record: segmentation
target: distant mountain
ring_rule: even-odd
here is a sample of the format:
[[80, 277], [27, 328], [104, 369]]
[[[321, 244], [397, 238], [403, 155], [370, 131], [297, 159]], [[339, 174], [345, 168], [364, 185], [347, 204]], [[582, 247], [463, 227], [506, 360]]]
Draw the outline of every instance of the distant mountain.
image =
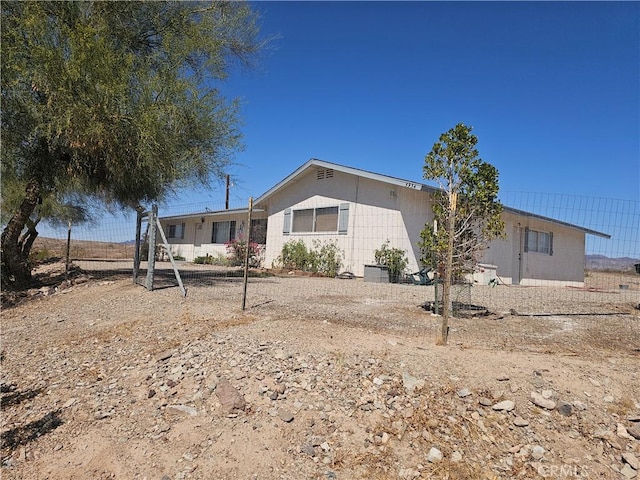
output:
[[593, 270], [624, 271], [630, 271], [635, 272], [635, 264], [640, 263], [640, 259], [636, 259], [628, 257], [611, 258], [603, 255], [586, 255], [586, 270]]

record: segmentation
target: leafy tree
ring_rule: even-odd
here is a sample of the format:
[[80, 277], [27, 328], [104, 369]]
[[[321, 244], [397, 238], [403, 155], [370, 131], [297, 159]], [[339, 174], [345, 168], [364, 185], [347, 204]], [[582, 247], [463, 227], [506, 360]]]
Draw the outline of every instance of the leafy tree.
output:
[[504, 224], [501, 218], [502, 206], [498, 200], [498, 170], [481, 159], [476, 148], [477, 137], [471, 133], [472, 128], [460, 123], [442, 135], [427, 155], [423, 169], [424, 178], [437, 181], [441, 190], [433, 194], [432, 201], [435, 224], [427, 224], [421, 234], [422, 262], [427, 265], [435, 262], [442, 274], [443, 296], [442, 321], [439, 343], [446, 344], [448, 335], [448, 322], [451, 312], [451, 286], [454, 279], [472, 270], [491, 240], [504, 235]]
[[5, 286], [27, 287], [31, 274], [26, 261], [30, 244], [20, 243], [22, 230], [42, 214], [34, 213], [52, 193], [60, 204], [68, 203], [69, 194], [98, 199], [106, 204], [126, 209], [145, 202], [161, 201], [176, 188], [195, 182], [207, 184], [210, 178], [223, 175], [240, 143], [236, 103], [226, 100], [213, 85], [227, 77], [234, 59], [246, 65], [263, 46], [258, 38], [257, 14], [246, 3], [218, 1], [209, 3], [177, 2], [10, 2], [2, 2], [1, 108], [2, 130], [2, 189], [21, 189], [20, 198], [2, 208], [11, 211], [2, 234], [2, 263]]

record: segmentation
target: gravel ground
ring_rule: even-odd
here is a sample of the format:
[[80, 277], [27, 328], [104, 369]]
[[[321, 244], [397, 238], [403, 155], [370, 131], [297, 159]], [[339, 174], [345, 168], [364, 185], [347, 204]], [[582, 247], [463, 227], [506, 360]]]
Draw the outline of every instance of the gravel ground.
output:
[[[433, 287], [374, 284], [351, 280], [286, 276], [249, 279], [246, 311], [240, 309], [243, 289], [241, 279], [211, 275], [185, 276], [188, 294], [184, 299], [177, 288], [162, 288], [149, 293], [112, 265], [110, 273], [78, 275], [71, 286], [58, 283], [12, 298], [6, 296], [2, 316], [2, 478], [86, 478], [159, 479], [262, 478], [266, 479], [329, 478], [632, 478], [640, 452], [640, 290], [634, 277], [591, 274], [584, 289], [528, 287], [474, 287], [464, 293], [464, 302], [484, 307], [486, 315], [451, 319], [450, 346], [438, 347], [433, 344], [441, 319], [420, 306], [433, 300]], [[227, 391], [245, 402], [229, 409]], [[59, 265], [50, 265], [46, 279], [59, 272]], [[532, 393], [554, 405], [533, 402]]]

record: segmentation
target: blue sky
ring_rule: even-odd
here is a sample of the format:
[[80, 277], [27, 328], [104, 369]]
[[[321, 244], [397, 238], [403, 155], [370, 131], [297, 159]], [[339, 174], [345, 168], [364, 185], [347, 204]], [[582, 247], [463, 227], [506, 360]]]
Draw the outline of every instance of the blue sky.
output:
[[[254, 70], [236, 70], [226, 83], [218, 86], [225, 95], [241, 99], [245, 151], [236, 155], [237, 164], [231, 172], [237, 179], [231, 191], [231, 203], [245, 204], [247, 197], [261, 194], [312, 157], [412, 180], [421, 180], [424, 158], [440, 135], [460, 121], [475, 128], [480, 156], [499, 170], [501, 192], [532, 192], [640, 200], [640, 2], [255, 2], [254, 7], [262, 14], [262, 35], [275, 36]], [[224, 203], [224, 187], [214, 183], [214, 189], [195, 189], [181, 193], [175, 203], [209, 203], [215, 208]]]
[[[274, 37], [253, 69], [236, 68], [226, 82], [215, 85], [226, 97], [240, 99], [245, 149], [236, 155], [236, 164], [229, 172], [236, 178], [230, 192], [230, 207], [244, 207], [251, 195], [255, 199], [312, 157], [419, 182], [425, 157], [440, 135], [460, 122], [473, 126], [481, 158], [498, 168], [503, 203], [615, 235], [613, 240], [587, 246], [588, 251], [600, 250], [614, 256], [640, 256], [640, 11], [640, 2], [254, 2], [253, 6], [262, 14], [262, 36]], [[224, 184], [213, 181], [213, 188], [190, 188], [159, 209], [164, 215], [224, 208]], [[124, 236], [127, 240], [134, 222], [129, 218]], [[612, 203], [605, 199], [621, 199], [629, 203]]]

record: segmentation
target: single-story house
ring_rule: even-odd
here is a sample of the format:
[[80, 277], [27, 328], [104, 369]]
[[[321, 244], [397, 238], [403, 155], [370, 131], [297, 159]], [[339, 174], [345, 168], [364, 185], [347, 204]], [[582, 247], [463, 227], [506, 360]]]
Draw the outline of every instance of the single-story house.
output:
[[[334, 242], [343, 254], [343, 270], [363, 277], [365, 265], [374, 264], [374, 251], [388, 240], [390, 246], [406, 250], [409, 262], [408, 271], [420, 270], [418, 241], [425, 224], [433, 222], [431, 195], [437, 188], [424, 184], [315, 159], [311, 159], [255, 200], [253, 215], [266, 231], [266, 235], [257, 240], [265, 242], [264, 265], [268, 267], [275, 264], [284, 244], [292, 240], [302, 240], [311, 248], [314, 242]], [[503, 216], [507, 238], [492, 241], [481, 260], [483, 264], [492, 265], [501, 280], [509, 284], [536, 285], [547, 284], [581, 286], [584, 282], [585, 238], [587, 234], [610, 238], [608, 234], [505, 206]], [[175, 253], [191, 260], [194, 256], [224, 252], [224, 242], [236, 236], [247, 217], [246, 209], [208, 212], [161, 219]]]
[[[235, 239], [246, 238], [246, 227], [248, 220], [248, 208], [243, 209], [232, 209], [217, 211], [208, 211], [184, 215], [167, 216], [161, 217], [160, 221], [174, 256], [179, 256], [191, 262], [198, 257], [211, 256], [215, 257], [228, 255], [226, 244]], [[251, 230], [251, 239], [257, 243], [264, 245], [266, 240], [267, 216], [265, 211], [255, 207], [252, 211]]]

